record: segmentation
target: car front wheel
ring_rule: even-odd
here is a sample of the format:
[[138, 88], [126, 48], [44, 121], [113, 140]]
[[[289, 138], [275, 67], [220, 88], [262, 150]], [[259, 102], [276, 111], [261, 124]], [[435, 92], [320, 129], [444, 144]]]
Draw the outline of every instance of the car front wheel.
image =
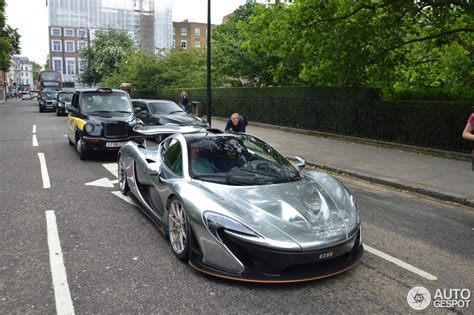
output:
[[168, 220], [168, 227], [169, 237], [171, 248], [175, 256], [179, 259], [184, 261], [188, 260], [189, 255], [190, 241], [190, 227], [185, 207], [181, 200], [174, 196], [170, 203], [169, 209]]
[[118, 178], [119, 188], [122, 194], [127, 195], [127, 194], [130, 189], [127, 180], [127, 175], [125, 166], [125, 162], [124, 158], [122, 154], [120, 154], [118, 162]]
[[85, 148], [84, 145], [82, 138], [83, 137], [79, 137], [76, 141], [76, 149], [79, 154], [80, 159], [83, 160], [87, 160], [88, 156], [88, 153]]

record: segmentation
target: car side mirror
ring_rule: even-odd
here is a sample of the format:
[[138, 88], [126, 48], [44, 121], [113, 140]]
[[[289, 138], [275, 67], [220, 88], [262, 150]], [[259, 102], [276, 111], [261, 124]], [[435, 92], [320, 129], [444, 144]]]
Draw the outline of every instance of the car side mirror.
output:
[[140, 112], [142, 110], [138, 107], [135, 107], [134, 109], [134, 113], [136, 113], [136, 114]]
[[306, 161], [301, 157], [297, 156], [295, 156], [296, 161], [297, 161], [296, 165], [299, 170], [300, 170], [304, 169], [306, 165]]
[[139, 113], [144, 116], [148, 117], [151, 115], [147, 112], [149, 111], [143, 110]]
[[66, 107], [68, 112], [70, 113], [77, 114], [78, 112], [77, 108], [71, 105], [67, 105], [67, 107]]

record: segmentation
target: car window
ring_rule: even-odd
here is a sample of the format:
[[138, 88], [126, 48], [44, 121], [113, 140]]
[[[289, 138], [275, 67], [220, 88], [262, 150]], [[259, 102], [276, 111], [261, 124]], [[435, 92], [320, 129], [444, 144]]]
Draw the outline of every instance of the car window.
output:
[[71, 93], [59, 93], [58, 96], [59, 101], [63, 101], [67, 102], [71, 101], [72, 97], [73, 94]]
[[166, 114], [179, 113], [183, 112], [182, 108], [180, 106], [173, 102], [169, 101], [157, 101], [153, 102], [149, 102], [149, 105], [152, 113], [157, 114]]
[[175, 138], [169, 140], [165, 143], [163, 147], [163, 151], [162, 155], [165, 165], [169, 168], [174, 172], [182, 176], [183, 175], [182, 150], [181, 145], [178, 140]]
[[93, 92], [86, 93], [82, 94], [81, 99], [81, 109], [83, 113], [104, 112], [131, 112], [132, 108], [130, 100], [126, 93], [116, 92], [109, 93]]

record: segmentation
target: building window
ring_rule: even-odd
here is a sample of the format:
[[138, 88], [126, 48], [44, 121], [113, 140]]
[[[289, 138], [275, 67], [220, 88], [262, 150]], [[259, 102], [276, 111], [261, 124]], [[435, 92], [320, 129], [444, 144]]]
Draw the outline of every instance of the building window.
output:
[[87, 37], [87, 33], [86, 30], [79, 29], [78, 31], [77, 29], [77, 37], [81, 38], [82, 39], [86, 38]]
[[61, 72], [62, 72], [62, 58], [60, 57], [54, 57], [52, 58], [53, 70], [55, 70]]
[[65, 36], [70, 37], [74, 37], [74, 30], [72, 29], [65, 29], [64, 32]]
[[183, 36], [186, 36], [187, 34], [187, 29], [185, 28], [181, 28], [181, 33], [179, 33]]
[[81, 60], [83, 59], [78, 58], [78, 62], [79, 72], [81, 74], [85, 71], [86, 65], [85, 61]]
[[52, 51], [59, 52], [63, 51], [62, 50], [61, 40], [60, 42], [60, 40], [53, 40], [52, 43]]
[[66, 58], [66, 74], [74, 75], [75, 73], [75, 59], [73, 58]]
[[198, 48], [202, 47], [200, 45], [200, 40], [198, 39], [196, 39], [194, 43], [194, 47]]
[[175, 35], [175, 28], [173, 26], [173, 35]]
[[78, 41], [77, 46], [78, 50], [81, 50], [87, 48], [87, 42], [85, 41]]
[[185, 40], [181, 40], [181, 48], [183, 49], [187, 49], [187, 41]]
[[74, 41], [68, 40], [66, 41], [65, 42], [65, 51], [68, 52], [74, 52]]
[[175, 44], [175, 40], [173, 38], [172, 43], [172, 48], [176, 48]]
[[51, 36], [61, 36], [61, 29], [59, 28], [51, 28]]
[[194, 34], [196, 35], [200, 35], [201, 31], [199, 27], [196, 27], [194, 30]]

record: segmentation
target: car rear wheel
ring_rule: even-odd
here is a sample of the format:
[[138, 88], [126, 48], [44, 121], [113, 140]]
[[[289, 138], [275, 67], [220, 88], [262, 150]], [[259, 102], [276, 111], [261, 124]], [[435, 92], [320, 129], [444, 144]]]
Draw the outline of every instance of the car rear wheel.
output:
[[120, 154], [118, 162], [118, 178], [119, 188], [122, 193], [122, 194], [127, 195], [127, 194], [130, 190], [127, 180], [127, 175], [125, 166], [125, 162], [124, 158], [122, 154]]
[[168, 227], [169, 237], [171, 248], [175, 256], [179, 259], [184, 261], [188, 260], [189, 255], [190, 241], [190, 228], [185, 206], [179, 198], [173, 197], [170, 203], [169, 209], [168, 220]]
[[88, 153], [85, 148], [84, 145], [82, 138], [83, 137], [78, 137], [76, 141], [76, 149], [79, 154], [80, 159], [83, 160], [87, 160], [88, 157]]

